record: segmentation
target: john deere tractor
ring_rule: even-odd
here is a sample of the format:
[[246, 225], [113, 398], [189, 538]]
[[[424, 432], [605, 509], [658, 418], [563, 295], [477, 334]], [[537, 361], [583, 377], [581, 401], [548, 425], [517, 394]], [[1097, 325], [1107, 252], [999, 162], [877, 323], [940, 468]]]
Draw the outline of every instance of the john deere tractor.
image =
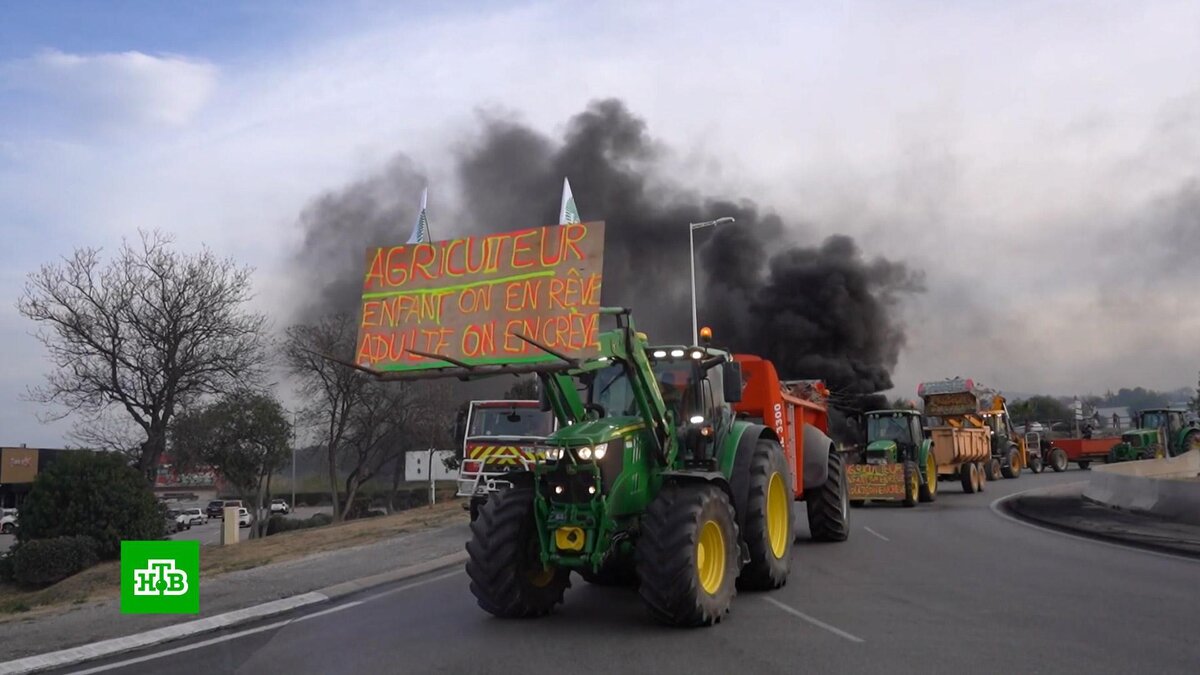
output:
[[[473, 593], [482, 609], [501, 617], [543, 616], [562, 601], [573, 571], [596, 583], [634, 583], [654, 618], [678, 626], [708, 626], [723, 619], [738, 588], [772, 589], [783, 585], [787, 579], [792, 538], [790, 470], [774, 430], [734, 417], [730, 404], [741, 399], [741, 370], [727, 352], [705, 346], [649, 349], [644, 335], [636, 331], [627, 309], [601, 308], [601, 315], [616, 317], [617, 329], [600, 333], [598, 354], [583, 361], [566, 361], [563, 370], [539, 373], [544, 408], [554, 411], [560, 427], [547, 438], [532, 469], [511, 472], [501, 477], [510, 487], [492, 495], [471, 527], [468, 569]], [[670, 383], [672, 396], [665, 401], [658, 382]]]
[[919, 502], [932, 502], [936, 500], [938, 473], [936, 459], [932, 451], [930, 440], [924, 437], [921, 413], [915, 410], [877, 410], [866, 413], [864, 417], [866, 446], [857, 463], [848, 469], [851, 503], [857, 506], [867, 500], [880, 501], [902, 501], [905, 506], [912, 507]]
[[1186, 417], [1186, 411], [1178, 409], [1161, 408], [1142, 410], [1137, 417], [1137, 427], [1122, 434], [1121, 439], [1109, 452], [1107, 462], [1116, 462], [1177, 456], [1194, 449], [1200, 449], [1200, 429], [1194, 421], [1189, 421]]

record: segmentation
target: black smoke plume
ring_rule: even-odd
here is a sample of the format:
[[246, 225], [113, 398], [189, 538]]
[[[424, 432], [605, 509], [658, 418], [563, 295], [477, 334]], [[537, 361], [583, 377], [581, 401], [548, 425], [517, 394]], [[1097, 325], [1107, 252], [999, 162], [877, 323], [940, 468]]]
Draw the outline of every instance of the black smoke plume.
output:
[[[814, 238], [809, 228], [793, 224], [745, 199], [718, 199], [690, 192], [666, 172], [670, 150], [651, 138], [644, 123], [617, 100], [597, 101], [569, 121], [562, 139], [554, 139], [505, 117], [484, 116], [479, 136], [460, 149], [456, 157], [461, 221], [451, 233], [435, 219], [433, 225], [438, 238], [555, 223], [562, 177], [569, 177], [583, 219], [607, 221], [603, 303], [632, 307], [636, 323], [657, 342], [676, 343], [691, 341], [688, 244], [688, 224], [733, 215], [737, 224], [697, 231], [697, 273], [701, 323], [713, 326], [719, 345], [772, 359], [784, 378], [822, 378], [842, 398], [890, 389], [890, 373], [904, 344], [903, 326], [896, 316], [900, 296], [921, 290], [921, 276], [897, 261], [865, 258], [851, 238], [835, 234], [813, 248], [797, 244]], [[366, 245], [401, 240], [414, 214], [413, 204], [396, 209], [395, 199], [419, 194], [419, 174], [406, 160], [399, 159], [382, 175], [318, 199], [301, 216], [308, 246], [326, 273], [315, 308], [355, 308]]]

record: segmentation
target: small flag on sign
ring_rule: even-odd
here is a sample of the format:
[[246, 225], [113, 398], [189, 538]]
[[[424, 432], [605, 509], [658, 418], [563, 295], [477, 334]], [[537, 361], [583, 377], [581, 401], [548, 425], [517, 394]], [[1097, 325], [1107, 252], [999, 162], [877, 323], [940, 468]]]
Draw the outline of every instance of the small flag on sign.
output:
[[431, 241], [427, 215], [427, 187], [422, 193], [420, 211], [412, 233], [406, 244], [423, 243], [427, 243]]
[[568, 179], [564, 177], [563, 189], [560, 212], [559, 224], [565, 224], [580, 223], [581, 221], [572, 193]]

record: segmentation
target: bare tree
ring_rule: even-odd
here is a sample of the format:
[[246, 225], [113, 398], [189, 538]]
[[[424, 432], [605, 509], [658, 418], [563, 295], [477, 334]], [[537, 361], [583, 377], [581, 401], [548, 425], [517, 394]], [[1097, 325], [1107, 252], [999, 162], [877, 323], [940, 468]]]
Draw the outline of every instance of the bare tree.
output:
[[304, 418], [315, 421], [320, 430], [319, 435], [326, 454], [329, 483], [335, 520], [341, 519], [338, 479], [338, 455], [348, 431], [352, 413], [369, 381], [365, 375], [326, 359], [322, 355], [334, 356], [352, 362], [358, 327], [348, 314], [338, 313], [326, 316], [316, 323], [292, 326], [287, 331], [284, 352], [290, 371], [298, 378], [302, 397], [305, 401]]
[[201, 396], [220, 393], [258, 380], [264, 372], [263, 346], [266, 317], [244, 309], [251, 296], [251, 269], [218, 257], [206, 248], [193, 255], [174, 251], [169, 234], [141, 232], [139, 243], [124, 242], [115, 258], [104, 265], [99, 248], [81, 248], [58, 263], [46, 264], [30, 275], [16, 307], [25, 316], [39, 324], [38, 337], [46, 347], [55, 370], [48, 374], [46, 385], [30, 390], [30, 399], [62, 407], [50, 419], [77, 416], [76, 435], [86, 441], [119, 438], [106, 432], [123, 428], [111, 413], [118, 411], [142, 432], [140, 441], [131, 453], [138, 469], [151, 480], [165, 447], [168, 429], [178, 409]]

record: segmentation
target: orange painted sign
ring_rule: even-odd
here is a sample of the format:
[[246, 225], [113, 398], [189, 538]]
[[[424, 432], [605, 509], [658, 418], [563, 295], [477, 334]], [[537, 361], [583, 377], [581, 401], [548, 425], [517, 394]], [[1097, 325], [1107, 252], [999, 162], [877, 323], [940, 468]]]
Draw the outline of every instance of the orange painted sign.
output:
[[409, 350], [445, 356], [472, 365], [532, 363], [556, 359], [516, 336], [522, 334], [569, 356], [589, 356], [598, 346], [598, 309], [600, 304], [604, 227], [603, 221], [534, 228], [499, 234], [401, 246], [371, 248], [367, 251], [356, 358], [358, 364], [382, 371], [400, 371], [447, 367], [450, 363], [418, 356]]
[[846, 473], [850, 499], [901, 500], [905, 498], [904, 468], [902, 464], [854, 464], [846, 467]]
[[0, 452], [0, 483], [6, 484], [19, 483], [32, 483], [37, 474], [38, 466], [38, 453], [37, 449], [17, 448], [2, 448]]

